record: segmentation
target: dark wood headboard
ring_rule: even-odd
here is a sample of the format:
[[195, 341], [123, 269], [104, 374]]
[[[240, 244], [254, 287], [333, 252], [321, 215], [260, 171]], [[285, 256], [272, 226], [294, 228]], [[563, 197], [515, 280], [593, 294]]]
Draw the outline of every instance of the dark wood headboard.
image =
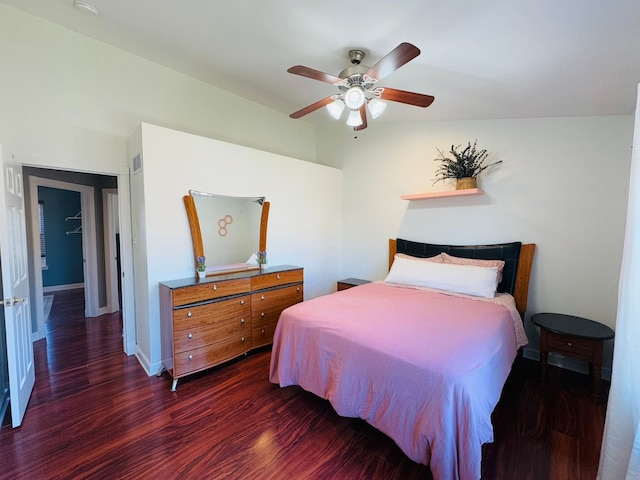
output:
[[402, 253], [421, 258], [431, 257], [443, 252], [459, 257], [482, 259], [496, 259], [505, 261], [502, 280], [498, 286], [498, 291], [510, 293], [514, 296], [517, 309], [523, 318], [527, 307], [528, 289], [533, 258], [535, 250], [535, 244], [524, 244], [517, 242], [489, 245], [473, 245], [467, 246], [428, 244], [399, 239], [389, 239], [389, 268], [391, 268], [396, 253]]

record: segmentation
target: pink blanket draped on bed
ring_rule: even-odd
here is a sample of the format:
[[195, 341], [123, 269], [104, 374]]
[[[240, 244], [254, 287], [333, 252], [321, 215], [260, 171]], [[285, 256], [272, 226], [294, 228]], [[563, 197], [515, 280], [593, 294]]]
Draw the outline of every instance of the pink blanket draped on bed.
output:
[[491, 414], [497, 403], [517, 350], [512, 316], [504, 305], [410, 288], [400, 288], [380, 283], [372, 283], [310, 300], [288, 308], [282, 313], [275, 333], [270, 370], [270, 381], [281, 386], [297, 385], [329, 401], [340, 416], [362, 418], [393, 439], [410, 459], [429, 465], [436, 480], [481, 478], [481, 444], [493, 441]]

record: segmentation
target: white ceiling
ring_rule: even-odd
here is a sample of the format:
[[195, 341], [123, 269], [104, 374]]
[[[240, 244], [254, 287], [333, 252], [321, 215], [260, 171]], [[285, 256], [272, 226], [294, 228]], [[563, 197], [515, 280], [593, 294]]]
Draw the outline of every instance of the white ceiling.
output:
[[[347, 54], [351, 48], [361, 48], [368, 54], [363, 64], [372, 65], [403, 41], [415, 44], [423, 53], [379, 83], [384, 86], [436, 96], [434, 104], [425, 109], [393, 102], [378, 121], [480, 119], [632, 114], [635, 106], [637, 85], [640, 81], [640, 0], [418, 0], [357, 2], [328, 0], [87, 0], [101, 12], [101, 16], [90, 16], [73, 9], [72, 0], [0, 0], [1, 2], [197, 78], [287, 114], [338, 91], [332, 85], [286, 73], [288, 67], [299, 64], [336, 75], [349, 64]], [[331, 121], [323, 108], [303, 118], [316, 124]]]

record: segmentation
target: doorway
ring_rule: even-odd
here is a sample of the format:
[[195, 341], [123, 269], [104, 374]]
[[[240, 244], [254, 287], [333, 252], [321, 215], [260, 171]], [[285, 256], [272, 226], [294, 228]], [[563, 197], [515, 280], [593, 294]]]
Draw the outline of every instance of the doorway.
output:
[[75, 221], [73, 227], [69, 227], [69, 234], [82, 232], [79, 236], [81, 241], [83, 282], [85, 297], [85, 317], [94, 317], [99, 315], [98, 268], [98, 258], [95, 232], [96, 228], [94, 190], [92, 186], [78, 184], [27, 174], [28, 169], [24, 169], [24, 177], [29, 186], [25, 191], [29, 190], [29, 207], [27, 224], [31, 224], [30, 249], [35, 274], [32, 281], [34, 305], [34, 320], [36, 336], [35, 340], [44, 338], [45, 329], [44, 306], [44, 290], [41, 266], [38, 261], [41, 257], [40, 227], [40, 219], [38, 215], [39, 187], [45, 187], [70, 192], [76, 192], [80, 194], [80, 211], [76, 213], [77, 218], [66, 217], [65, 221], [70, 218]]
[[[81, 260], [84, 279], [80, 285], [71, 283], [70, 287], [84, 287], [85, 317], [94, 317], [120, 310], [120, 302], [111, 293], [114, 288], [118, 292], [121, 278], [112, 265], [116, 263], [112, 261], [117, 255], [117, 250], [115, 233], [118, 233], [118, 198], [117, 177], [106, 175], [43, 169], [45, 168], [23, 167], [26, 189], [29, 193], [27, 219], [29, 234], [30, 269], [33, 273], [32, 285], [34, 341], [44, 337], [45, 333], [44, 292], [42, 267], [39, 261], [41, 254], [40, 248], [41, 244], [38, 213], [38, 192], [42, 187], [54, 189], [61, 194], [75, 192], [79, 194], [81, 207], [76, 219], [72, 216], [67, 234], [83, 233], [76, 236], [76, 246], [81, 236]], [[47, 290], [56, 289], [50, 286]], [[54, 221], [62, 221], [56, 217]]]
[[106, 304], [106, 313], [112, 313], [120, 310], [122, 303], [121, 274], [119, 230], [118, 200], [118, 189], [102, 189], [103, 202], [104, 237], [105, 253], [105, 262], [106, 292], [107, 303]]

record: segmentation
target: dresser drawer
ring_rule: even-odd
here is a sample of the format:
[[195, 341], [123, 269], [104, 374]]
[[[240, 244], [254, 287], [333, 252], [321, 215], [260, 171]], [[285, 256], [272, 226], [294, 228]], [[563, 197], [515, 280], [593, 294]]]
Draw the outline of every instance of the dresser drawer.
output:
[[251, 311], [251, 297], [247, 295], [228, 300], [224, 300], [204, 305], [177, 309], [174, 309], [173, 313], [174, 331], [183, 331], [215, 323], [220, 323], [230, 319], [238, 319], [245, 318], [248, 323]]
[[267, 312], [280, 311], [303, 300], [303, 284], [298, 284], [276, 289], [255, 293], [251, 295], [251, 304], [252, 314], [263, 312]]
[[252, 346], [257, 347], [273, 343], [274, 332], [277, 325], [277, 318], [271, 321], [267, 321], [259, 325], [254, 325], [252, 329]]
[[225, 280], [217, 282], [210, 282], [199, 285], [194, 285], [182, 288], [178, 288], [173, 291], [173, 306], [175, 307], [222, 297], [250, 292], [251, 288], [251, 279], [245, 278], [241, 279]]
[[251, 326], [248, 315], [245, 321], [245, 318], [218, 319], [207, 324], [190, 329], [181, 330], [174, 332], [174, 351], [178, 353], [223, 341], [230, 338], [245, 337], [249, 337], [251, 330]]
[[291, 283], [302, 282], [303, 280], [303, 269], [296, 269], [294, 270], [289, 270], [260, 275], [252, 278], [252, 290], [259, 290], [274, 287]]
[[274, 330], [282, 310], [278, 310], [267, 312], [261, 311], [253, 312], [252, 317], [252, 332], [265, 328], [273, 326]]
[[583, 339], [557, 334], [552, 332], [548, 332], [547, 343], [549, 352], [550, 351], [562, 353], [589, 361], [591, 361], [594, 354], [594, 344], [593, 340]]
[[286, 308], [303, 300], [303, 285], [299, 284], [277, 289], [260, 292], [252, 295], [252, 346], [255, 347], [272, 343], [275, 329], [281, 312]]
[[247, 336], [238, 335], [232, 338], [228, 338], [220, 342], [191, 350], [175, 354], [173, 373], [174, 378], [186, 375], [224, 362], [238, 356], [247, 351], [251, 344], [251, 339]]

